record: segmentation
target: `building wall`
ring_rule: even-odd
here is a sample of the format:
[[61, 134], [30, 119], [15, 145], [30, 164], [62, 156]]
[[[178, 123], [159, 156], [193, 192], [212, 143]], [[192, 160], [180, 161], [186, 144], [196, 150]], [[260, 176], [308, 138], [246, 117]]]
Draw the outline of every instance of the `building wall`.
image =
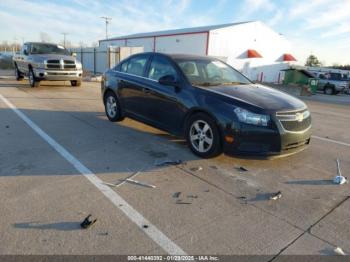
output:
[[[210, 31], [209, 40], [209, 55], [221, 57], [225, 57], [227, 62], [241, 72], [254, 81], [273, 82], [281, 81], [282, 74], [280, 70], [289, 68], [289, 63], [283, 61], [283, 54], [291, 52], [291, 45], [285, 38], [272, 30], [260, 22], [252, 22], [254, 23], [249, 23]], [[263, 56], [261, 58], [247, 58], [247, 49], [253, 49]]]

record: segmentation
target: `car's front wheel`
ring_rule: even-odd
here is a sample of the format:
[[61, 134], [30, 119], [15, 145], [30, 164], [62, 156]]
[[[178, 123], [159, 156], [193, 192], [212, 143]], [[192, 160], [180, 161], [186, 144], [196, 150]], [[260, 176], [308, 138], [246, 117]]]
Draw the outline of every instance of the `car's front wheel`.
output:
[[104, 99], [105, 111], [106, 115], [111, 122], [115, 122], [123, 120], [123, 117], [121, 113], [121, 109], [120, 104], [116, 95], [112, 91], [108, 91], [104, 97]]
[[73, 81], [69, 81], [71, 82], [71, 86], [76, 87], [81, 86], [81, 81], [79, 80], [71, 80]]
[[209, 116], [203, 113], [197, 113], [189, 118], [187, 123], [186, 134], [186, 138], [190, 148], [193, 153], [203, 158], [209, 158], [214, 157], [222, 153], [222, 144], [220, 136], [219, 130], [214, 120]]
[[333, 86], [331, 85], [326, 85], [324, 89], [324, 93], [328, 95], [332, 95], [335, 94], [335, 91]]
[[32, 68], [30, 68], [29, 71], [29, 83], [31, 87], [39, 87], [40, 85], [40, 81], [37, 80], [34, 73]]

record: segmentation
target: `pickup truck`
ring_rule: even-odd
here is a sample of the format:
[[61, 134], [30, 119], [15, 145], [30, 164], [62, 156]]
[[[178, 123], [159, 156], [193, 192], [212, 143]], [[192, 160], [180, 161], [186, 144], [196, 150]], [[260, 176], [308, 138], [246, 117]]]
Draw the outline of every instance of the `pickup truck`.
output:
[[82, 78], [82, 64], [63, 47], [59, 45], [48, 43], [28, 42], [23, 44], [23, 46], [19, 54], [14, 55], [13, 60], [15, 71], [16, 80], [22, 80], [27, 75], [29, 79], [29, 83], [31, 87], [37, 87], [40, 85], [40, 81], [44, 80], [53, 81], [70, 81], [72, 86], [80, 86]]
[[349, 88], [349, 82], [343, 79], [336, 73], [325, 73], [321, 72], [323, 73], [315, 73], [318, 78], [318, 90], [322, 91], [326, 94], [330, 95], [334, 95], [344, 91]]

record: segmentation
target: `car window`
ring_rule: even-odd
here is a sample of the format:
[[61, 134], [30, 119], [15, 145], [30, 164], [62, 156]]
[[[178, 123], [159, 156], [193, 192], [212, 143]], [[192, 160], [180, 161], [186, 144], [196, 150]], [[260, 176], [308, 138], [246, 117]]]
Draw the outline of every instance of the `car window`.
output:
[[148, 58], [147, 56], [137, 56], [128, 60], [126, 71], [127, 73], [139, 76], [143, 76], [144, 69]]
[[157, 57], [154, 57], [151, 63], [149, 71], [148, 78], [158, 81], [161, 77], [168, 75], [171, 75], [175, 77], [176, 79], [177, 74], [176, 70], [174, 68], [166, 58], [159, 56], [155, 56]]
[[120, 72], [127, 72], [128, 61], [126, 61], [122, 63], [120, 67]]
[[187, 78], [191, 83], [195, 85], [206, 86], [215, 86], [229, 84], [250, 84], [251, 82], [245, 77], [243, 75], [226, 64], [218, 60], [207, 59], [185, 58], [180, 58], [175, 60]]

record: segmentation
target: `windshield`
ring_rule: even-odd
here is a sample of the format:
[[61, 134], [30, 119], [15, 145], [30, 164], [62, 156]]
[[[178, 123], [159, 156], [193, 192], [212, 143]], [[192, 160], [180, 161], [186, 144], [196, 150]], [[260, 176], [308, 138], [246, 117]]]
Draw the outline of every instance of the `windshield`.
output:
[[51, 44], [47, 44], [35, 43], [36, 44], [31, 44], [31, 54], [56, 54], [65, 55], [69, 55], [69, 53], [63, 46]]
[[249, 80], [240, 73], [224, 63], [218, 60], [200, 59], [175, 59], [175, 60], [192, 85], [207, 86], [229, 85], [238, 84], [252, 84]]

